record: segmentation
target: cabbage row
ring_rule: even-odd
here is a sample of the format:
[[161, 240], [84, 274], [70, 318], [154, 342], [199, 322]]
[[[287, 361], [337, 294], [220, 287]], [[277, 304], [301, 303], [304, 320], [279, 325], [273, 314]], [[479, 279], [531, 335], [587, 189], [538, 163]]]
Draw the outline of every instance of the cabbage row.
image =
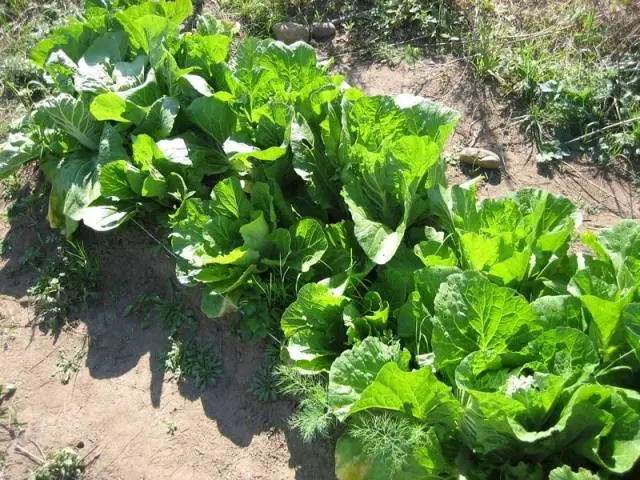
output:
[[499, 199], [478, 201], [473, 184], [448, 187], [440, 152], [457, 122], [457, 113], [417, 96], [367, 96], [317, 62], [314, 50], [304, 42], [291, 45], [249, 38], [232, 47], [233, 28], [208, 16], [200, 17], [193, 32], [181, 32], [181, 26], [192, 13], [191, 1], [88, 0], [83, 17], [71, 20], [37, 45], [31, 55], [53, 91], [36, 105], [0, 149], [0, 177], [9, 175], [25, 163], [35, 160], [51, 185], [48, 216], [51, 226], [71, 236], [81, 223], [97, 231], [111, 230], [136, 217], [145, 216], [167, 225], [179, 281], [203, 288], [202, 310], [212, 318], [259, 298], [264, 314], [278, 318], [282, 362], [304, 374], [326, 378], [328, 413], [342, 425], [336, 447], [336, 474], [339, 479], [513, 478], [590, 479], [639, 474], [640, 427], [640, 224], [629, 220], [603, 231], [583, 233], [579, 247], [570, 249], [582, 217], [569, 200], [530, 188]]

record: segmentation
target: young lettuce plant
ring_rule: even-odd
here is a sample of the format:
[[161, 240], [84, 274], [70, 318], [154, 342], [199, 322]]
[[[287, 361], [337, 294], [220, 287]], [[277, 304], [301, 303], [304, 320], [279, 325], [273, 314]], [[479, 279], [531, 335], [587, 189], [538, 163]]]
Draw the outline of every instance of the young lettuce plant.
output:
[[631, 220], [625, 220], [611, 228], [603, 230], [596, 234], [589, 232], [583, 233], [583, 243], [594, 251], [596, 257], [584, 256], [584, 267], [578, 270], [570, 281], [568, 292], [580, 299], [587, 316], [587, 331], [595, 340], [601, 355], [613, 370], [607, 369], [608, 374], [617, 373], [613, 378], [629, 387], [635, 385], [640, 366], [640, 224]]
[[[170, 218], [172, 250], [184, 261], [178, 263], [178, 277], [185, 283], [205, 283], [207, 288], [203, 298], [203, 310], [209, 317], [218, 317], [241, 296], [244, 287], [251, 281], [258, 286], [275, 278], [281, 283], [302, 284], [316, 280], [343, 289], [357, 278], [357, 273], [366, 268], [365, 261], [357, 268], [345, 272], [345, 260], [358, 258], [357, 244], [352, 244], [344, 224], [323, 225], [313, 218], [302, 218], [289, 228], [278, 227], [274, 198], [268, 184], [259, 182], [251, 184], [249, 194], [243, 188], [243, 181], [234, 175], [216, 184], [209, 200], [191, 198], [184, 201], [181, 206]], [[261, 282], [256, 277], [266, 279]]]
[[[463, 188], [455, 186], [448, 188], [440, 187], [431, 191], [430, 197], [432, 209], [440, 219], [440, 227], [451, 234], [451, 243], [462, 267], [486, 273], [492, 280], [500, 284], [516, 288], [534, 298], [547, 289], [552, 293], [566, 293], [566, 286], [575, 268], [567, 254], [574, 231], [581, 224], [581, 215], [569, 200], [537, 189], [520, 190], [504, 198], [488, 199], [477, 203], [474, 188]], [[427, 253], [431, 253], [434, 245], [424, 245]], [[453, 253], [448, 253], [448, 257], [454, 257]]]
[[441, 151], [458, 118], [455, 112], [441, 108], [422, 98], [402, 95], [395, 99], [388, 97], [368, 97], [356, 88], [349, 88], [344, 92], [340, 103], [336, 102], [330, 106], [327, 118], [321, 125], [321, 132], [299, 118], [294, 125], [294, 139], [292, 143], [294, 170], [307, 184], [311, 197], [321, 205], [339, 212], [347, 211], [354, 223], [355, 236], [368, 257], [377, 264], [385, 264], [391, 260], [400, 246], [407, 230], [425, 215], [423, 194], [437, 176]]

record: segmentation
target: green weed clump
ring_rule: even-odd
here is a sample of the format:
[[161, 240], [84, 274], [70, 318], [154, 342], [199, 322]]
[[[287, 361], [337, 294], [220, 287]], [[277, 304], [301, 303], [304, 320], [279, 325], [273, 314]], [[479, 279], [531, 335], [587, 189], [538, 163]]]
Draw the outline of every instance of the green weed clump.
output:
[[222, 360], [214, 345], [207, 343], [202, 343], [197, 340], [197, 336], [199, 325], [195, 314], [172, 294], [170, 300], [163, 300], [160, 295], [152, 294], [141, 294], [125, 309], [125, 314], [138, 313], [144, 313], [142, 321], [145, 327], [150, 326], [155, 319], [160, 319], [169, 334], [169, 339], [168, 349], [164, 356], [163, 367], [175, 379], [179, 382], [191, 382], [201, 389], [215, 384], [223, 372], [223, 365]]
[[223, 369], [222, 360], [213, 345], [197, 343], [193, 341], [183, 341], [172, 338], [170, 340], [170, 349], [166, 355], [164, 367], [179, 382], [189, 381], [194, 383], [199, 388], [204, 388], [215, 384], [221, 376]]
[[[37, 324], [57, 335], [64, 325], [72, 311], [79, 306], [86, 305], [88, 299], [96, 287], [98, 267], [97, 263], [89, 257], [83, 244], [79, 242], [69, 240], [64, 244], [57, 247], [53, 261], [49, 263], [41, 270], [40, 275], [36, 282], [28, 291], [31, 296], [35, 312]], [[31, 255], [27, 258], [23, 257], [24, 263], [29, 263], [33, 255], [42, 255], [41, 250], [28, 250], [26, 254]]]
[[636, 4], [617, 2], [571, 2], [547, 2], [546, 6], [534, 5], [529, 6], [487, 3], [473, 10], [465, 42], [465, 54], [469, 56], [478, 75], [494, 79], [506, 95], [521, 103], [525, 111], [517, 120], [538, 146], [540, 163], [552, 162], [571, 155], [588, 154], [596, 163], [605, 164], [623, 159], [631, 171], [640, 167], [640, 55], [634, 31], [640, 16], [640, 9]]
[[34, 92], [46, 88], [42, 81], [37, 68], [26, 58], [25, 53], [35, 46], [37, 42], [49, 34], [51, 30], [61, 23], [70, 15], [77, 12], [81, 0], [55, 0], [48, 2], [43, 2], [35, 0], [8, 0], [0, 6], [0, 97], [16, 98], [26, 103], [30, 103]]
[[52, 453], [48, 456], [44, 463], [29, 475], [29, 480], [79, 480], [83, 477], [86, 467], [84, 460], [74, 448], [63, 448]]

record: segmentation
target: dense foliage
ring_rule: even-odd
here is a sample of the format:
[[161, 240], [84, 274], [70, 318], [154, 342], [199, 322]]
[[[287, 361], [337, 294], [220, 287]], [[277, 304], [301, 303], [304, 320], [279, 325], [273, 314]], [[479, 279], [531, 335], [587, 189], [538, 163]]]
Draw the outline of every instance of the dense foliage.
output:
[[[245, 39], [229, 57], [233, 30], [210, 17], [201, 17], [194, 32], [180, 33], [180, 26], [192, 13], [190, 1], [88, 0], [83, 18], [71, 20], [37, 45], [31, 56], [55, 92], [39, 103], [0, 150], [0, 177], [35, 159], [51, 185], [48, 217], [52, 226], [71, 236], [80, 223], [99, 231], [115, 228], [139, 214], [165, 213], [180, 282], [203, 286], [202, 311], [214, 318], [237, 306], [250, 317], [252, 333], [266, 334], [275, 322], [282, 343], [281, 360], [290, 370], [321, 381], [306, 389], [314, 396], [301, 399], [301, 406], [322, 416], [321, 429], [343, 424], [336, 448], [336, 474], [340, 479], [511, 478], [595, 478], [632, 472], [640, 454], [640, 224], [627, 220], [606, 231], [583, 233], [582, 242], [592, 253], [575, 253], [569, 248], [582, 217], [568, 200], [539, 190], [522, 190], [504, 198], [478, 202], [473, 185], [447, 186], [440, 154], [457, 121], [457, 113], [415, 96], [367, 96], [317, 64], [314, 50], [303, 42], [289, 46], [267, 40]], [[300, 414], [294, 424], [309, 427], [311, 416]]]

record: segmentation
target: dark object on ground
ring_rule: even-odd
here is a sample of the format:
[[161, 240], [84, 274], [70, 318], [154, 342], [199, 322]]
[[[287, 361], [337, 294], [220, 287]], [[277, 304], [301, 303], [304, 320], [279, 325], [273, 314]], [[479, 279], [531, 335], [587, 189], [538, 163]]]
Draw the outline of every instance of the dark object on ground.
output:
[[311, 29], [311, 35], [313, 39], [320, 40], [327, 40], [333, 37], [336, 33], [336, 29], [335, 25], [331, 22], [313, 22]]
[[481, 168], [494, 169], [499, 169], [501, 165], [500, 157], [495, 153], [485, 149], [470, 147], [466, 147], [459, 154], [459, 158], [460, 162]]
[[273, 32], [274, 38], [287, 44], [291, 44], [300, 41], [308, 42], [310, 37], [309, 29], [305, 26], [294, 22], [282, 22], [274, 25]]

